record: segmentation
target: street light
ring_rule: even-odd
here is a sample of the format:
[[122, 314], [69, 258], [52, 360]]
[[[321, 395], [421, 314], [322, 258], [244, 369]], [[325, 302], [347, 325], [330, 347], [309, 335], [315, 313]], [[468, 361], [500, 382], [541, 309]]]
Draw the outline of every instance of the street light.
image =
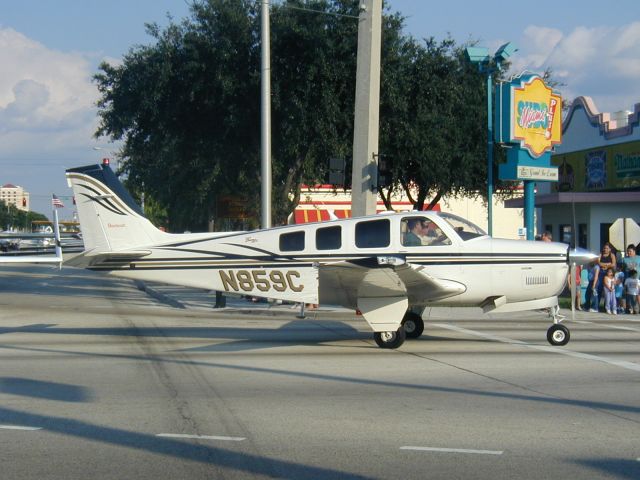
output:
[[518, 49], [513, 43], [509, 42], [500, 47], [491, 58], [489, 55], [489, 49], [482, 47], [467, 47], [465, 52], [468, 61], [478, 65], [479, 71], [487, 75], [487, 125], [488, 129], [487, 136], [487, 191], [488, 213], [488, 234], [492, 237], [493, 185], [493, 102], [492, 96], [493, 90], [493, 73], [500, 70], [501, 64]]

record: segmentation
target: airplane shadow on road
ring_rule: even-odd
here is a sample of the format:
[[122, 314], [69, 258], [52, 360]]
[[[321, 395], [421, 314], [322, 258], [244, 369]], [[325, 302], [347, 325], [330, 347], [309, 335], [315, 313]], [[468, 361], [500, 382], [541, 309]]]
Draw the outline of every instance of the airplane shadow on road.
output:
[[586, 466], [598, 471], [602, 474], [610, 475], [614, 475], [618, 478], [624, 479], [635, 480], [640, 479], [640, 461], [635, 461], [627, 459], [617, 458], [604, 458], [600, 459], [591, 459], [587, 460], [583, 459], [577, 459], [574, 461], [578, 464]]
[[[349, 325], [339, 321], [292, 320], [277, 328], [259, 328], [209, 327], [165, 327], [161, 328], [147, 327], [74, 327], [70, 328], [58, 327], [54, 324], [35, 324], [16, 327], [0, 327], [0, 334], [19, 333], [112, 336], [147, 338], [183, 338], [213, 340], [220, 340], [224, 342], [177, 350], [187, 352], [226, 352], [243, 351], [297, 345], [322, 345], [327, 343], [348, 340], [371, 340], [370, 332], [361, 332]], [[371, 348], [368, 344], [361, 348]], [[354, 349], [357, 345], [349, 344]]]
[[31, 295], [38, 294], [57, 297], [93, 297], [102, 298], [106, 296], [112, 297], [116, 302], [125, 302], [128, 306], [140, 305], [149, 306], [157, 301], [133, 288], [131, 280], [112, 277], [105, 275], [98, 275], [85, 270], [74, 269], [73, 275], [59, 273], [50, 267], [25, 266], [19, 267], [7, 267], [3, 266], [0, 270], [0, 294], [9, 294], [12, 302], [20, 301], [20, 295]]
[[[501, 398], [519, 401], [539, 403], [553, 405], [560, 405], [604, 411], [611, 411], [623, 413], [640, 414], [640, 406], [551, 396], [542, 392], [520, 393], [451, 387], [421, 383], [407, 383], [346, 376], [272, 368], [229, 364], [188, 358], [184, 352], [176, 352], [179, 356], [184, 354], [185, 358], [165, 357], [161, 354], [141, 355], [102, 353], [92, 353], [77, 351], [60, 350], [32, 347], [20, 347], [12, 345], [0, 344], [0, 350], [7, 350], [55, 354], [108, 359], [126, 359], [139, 361], [194, 366], [205, 368], [220, 369], [291, 377], [357, 385], [371, 385], [387, 387], [394, 389], [408, 389], [429, 392], [447, 393], [482, 398]], [[384, 354], [397, 355], [404, 355], [399, 351], [388, 351]], [[175, 355], [172, 351], [167, 355]]]
[[41, 399], [68, 402], [88, 402], [92, 401], [93, 396], [88, 388], [82, 386], [30, 379], [13, 377], [0, 377], [0, 393], [37, 398]]
[[9, 423], [44, 429], [51, 432], [97, 442], [119, 446], [211, 465], [256, 475], [262, 475], [272, 478], [303, 480], [330, 479], [365, 479], [369, 477], [327, 468], [311, 466], [257, 455], [220, 448], [209, 445], [201, 445], [155, 435], [102, 426], [68, 418], [41, 415], [0, 407], [0, 423]]

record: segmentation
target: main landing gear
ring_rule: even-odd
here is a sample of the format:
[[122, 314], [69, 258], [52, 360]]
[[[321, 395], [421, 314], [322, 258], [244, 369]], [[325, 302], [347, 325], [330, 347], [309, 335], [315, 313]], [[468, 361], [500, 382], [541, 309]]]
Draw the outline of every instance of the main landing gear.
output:
[[400, 327], [397, 331], [379, 332], [374, 332], [374, 338], [377, 345], [382, 348], [393, 349], [399, 348], [407, 338], [414, 339], [420, 337], [424, 330], [424, 323], [420, 315], [408, 309], [404, 316]]
[[565, 317], [559, 314], [559, 306], [557, 306], [551, 308], [550, 314], [553, 318], [554, 324], [547, 330], [547, 339], [550, 344], [554, 346], [564, 346], [570, 341], [570, 333], [569, 329], [560, 323]]
[[420, 337], [424, 330], [424, 324], [423, 320], [421, 316], [415, 312], [408, 310], [405, 314], [402, 321], [402, 325], [406, 333], [407, 338], [415, 339]]

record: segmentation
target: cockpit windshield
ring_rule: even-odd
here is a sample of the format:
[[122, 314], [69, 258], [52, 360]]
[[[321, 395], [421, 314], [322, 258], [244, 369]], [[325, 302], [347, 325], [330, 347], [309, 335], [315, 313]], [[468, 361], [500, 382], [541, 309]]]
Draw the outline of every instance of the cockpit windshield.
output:
[[449, 213], [441, 213], [438, 215], [450, 224], [463, 241], [487, 235], [481, 228], [465, 219], [456, 215]]

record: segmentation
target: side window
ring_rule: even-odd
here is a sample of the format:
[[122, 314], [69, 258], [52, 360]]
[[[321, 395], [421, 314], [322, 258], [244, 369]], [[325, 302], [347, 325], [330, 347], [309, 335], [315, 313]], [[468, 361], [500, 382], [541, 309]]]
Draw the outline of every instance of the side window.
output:
[[280, 251], [300, 251], [304, 250], [305, 244], [305, 231], [296, 231], [298, 232], [287, 233], [281, 234], [279, 238], [279, 245]]
[[402, 245], [411, 247], [416, 246], [432, 246], [451, 245], [451, 241], [442, 231], [437, 224], [424, 217], [409, 217], [403, 219], [401, 223], [401, 241]]
[[316, 231], [316, 248], [319, 250], [335, 250], [341, 248], [341, 227], [337, 226], [330, 227], [320, 228]]
[[383, 219], [381, 220], [366, 221], [357, 223], [355, 229], [355, 243], [358, 248], [379, 248], [388, 247], [390, 243], [390, 223], [388, 219]]

